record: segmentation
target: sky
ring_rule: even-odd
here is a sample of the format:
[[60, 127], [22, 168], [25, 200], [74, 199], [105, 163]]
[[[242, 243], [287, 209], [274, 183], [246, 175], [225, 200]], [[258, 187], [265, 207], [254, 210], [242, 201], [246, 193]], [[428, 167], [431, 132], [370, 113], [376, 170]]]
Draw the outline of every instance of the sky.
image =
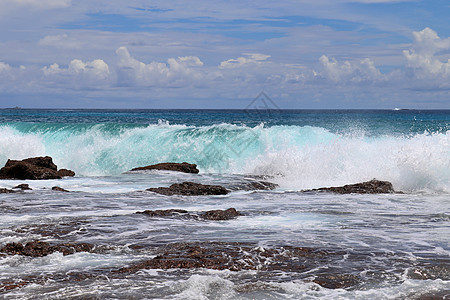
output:
[[430, 109], [450, 109], [450, 0], [316, 0], [242, 1], [193, 0], [189, 1], [107, 0], [0, 0], [0, 108], [14, 107], [33, 108], [206, 108], [245, 108], [263, 91], [279, 109], [340, 109], [355, 108], [380, 109], [403, 108]]

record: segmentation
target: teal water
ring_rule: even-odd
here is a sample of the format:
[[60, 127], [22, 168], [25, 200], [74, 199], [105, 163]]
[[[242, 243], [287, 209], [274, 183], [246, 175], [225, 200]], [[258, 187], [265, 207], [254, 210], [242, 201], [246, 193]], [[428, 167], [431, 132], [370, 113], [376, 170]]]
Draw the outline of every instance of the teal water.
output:
[[[107, 110], [39, 110], [13, 109], [0, 111], [0, 167], [8, 160], [49, 155], [59, 167], [75, 170], [76, 177], [53, 180], [0, 180], [0, 188], [11, 189], [21, 183], [29, 184], [32, 190], [0, 195], [0, 248], [11, 242], [45, 241], [52, 244], [61, 243], [88, 242], [104, 250], [94, 253], [80, 253], [64, 256], [60, 252], [37, 258], [0, 254], [0, 298], [5, 299], [402, 299], [447, 299], [450, 295], [450, 117], [450, 111], [380, 110]], [[180, 242], [252, 243], [259, 249], [275, 247], [311, 247], [327, 253], [313, 269], [301, 255], [294, 261], [307, 264], [304, 270], [265, 271], [263, 262], [254, 270], [238, 271], [204, 269], [145, 269], [123, 276], [110, 271], [153, 258], [157, 247]], [[342, 195], [301, 191], [306, 189], [362, 182], [374, 178], [390, 181], [401, 194]], [[243, 215], [229, 221], [211, 221], [171, 217], [152, 218], [135, 212], [150, 209], [182, 209], [195, 212], [235, 207]], [[233, 191], [225, 196], [164, 196], [145, 190], [184, 181], [221, 185]], [[167, 161], [197, 163], [200, 174], [188, 174], [166, 171], [126, 172], [132, 168]], [[357, 279], [357, 284], [337, 289], [317, 285], [313, 279], [325, 275], [343, 275]], [[257, 177], [279, 184], [274, 191], [245, 191], [233, 188]], [[51, 190], [56, 185], [71, 192], [63, 193]]]
[[389, 180], [402, 189], [412, 191], [428, 190], [438, 192], [448, 192], [450, 179], [450, 154], [449, 149], [450, 111], [383, 110], [216, 110], [0, 110], [0, 165], [8, 159], [20, 159], [33, 156], [51, 155], [60, 167], [72, 169], [81, 176], [117, 175], [136, 167], [166, 161], [196, 163], [203, 172], [233, 174], [280, 175], [279, 183], [287, 188], [299, 189], [342, 184], [370, 179], [375, 177]]

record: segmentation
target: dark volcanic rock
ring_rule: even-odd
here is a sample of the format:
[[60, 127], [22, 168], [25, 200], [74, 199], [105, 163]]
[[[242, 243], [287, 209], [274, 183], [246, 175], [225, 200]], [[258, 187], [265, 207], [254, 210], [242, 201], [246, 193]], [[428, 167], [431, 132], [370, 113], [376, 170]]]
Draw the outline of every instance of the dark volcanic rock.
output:
[[62, 188], [58, 186], [54, 186], [53, 188], [52, 186], [52, 190], [56, 191], [65, 192], [69, 192], [69, 191]]
[[321, 274], [316, 277], [313, 281], [313, 282], [318, 284], [323, 287], [330, 289], [346, 288], [351, 287], [356, 285], [360, 282], [358, 277], [355, 276], [350, 274]]
[[185, 210], [178, 209], [158, 210], [147, 210], [136, 213], [138, 214], [143, 214], [147, 215], [151, 217], [177, 217], [198, 219], [213, 220], [229, 220], [237, 217], [241, 215], [235, 208], [230, 208], [226, 210], [214, 210], [202, 212], [201, 213], [189, 212]]
[[215, 185], [205, 185], [197, 183], [191, 182], [185, 182], [177, 184], [173, 184], [169, 187], [150, 188], [146, 190], [169, 196], [174, 195], [184, 195], [188, 196], [203, 195], [224, 195], [228, 194], [228, 190], [221, 186]]
[[139, 214], [144, 214], [153, 217], [162, 217], [175, 216], [184, 215], [188, 214], [188, 211], [179, 209], [169, 209], [167, 210], [147, 210], [140, 212], [136, 212]]
[[4, 188], [0, 188], [0, 194], [3, 193], [14, 193], [15, 191], [8, 189]]
[[209, 220], [229, 220], [237, 217], [241, 215], [235, 208], [230, 208], [226, 210], [215, 210], [207, 211], [199, 215], [203, 218]]
[[25, 159], [20, 161], [16, 160], [8, 160], [4, 167], [0, 169], [0, 179], [29, 179], [33, 180], [48, 179], [59, 179], [65, 176], [73, 176], [74, 172], [68, 170], [64, 170], [57, 171], [57, 166], [52, 162], [52, 158], [48, 156], [44, 157], [37, 157]]
[[73, 170], [63, 169], [61, 169], [57, 171], [58, 176], [63, 177], [73, 177], [75, 176], [75, 172], [71, 171]]
[[346, 185], [339, 187], [334, 187], [314, 189], [308, 191], [331, 192], [341, 194], [359, 193], [360, 194], [372, 194], [389, 193], [393, 193], [395, 192], [391, 183], [387, 181], [380, 181], [375, 179], [370, 181], [361, 183]]
[[186, 162], [182, 162], [184, 163], [160, 163], [158, 164], [135, 168], [130, 171], [152, 170], [165, 170], [182, 172], [187, 173], [199, 173], [199, 171], [196, 164], [190, 164]]
[[38, 241], [33, 241], [29, 242], [24, 246], [20, 243], [9, 243], [0, 249], [0, 253], [1, 252], [11, 255], [21, 255], [33, 257], [41, 257], [46, 256], [55, 252], [62, 252], [64, 256], [78, 252], [91, 252], [95, 246], [87, 243], [69, 244], [70, 243], [53, 245], [53, 246], [46, 242]]
[[28, 184], [20, 184], [14, 187], [14, 189], [28, 190], [32, 190], [29, 186]]
[[[192, 243], [174, 243], [160, 248], [157, 252], [157, 256], [149, 260], [146, 260], [115, 271], [112, 273], [126, 273], [135, 272], [142, 269], [164, 269], [179, 268], [183, 269], [202, 268], [221, 270], [229, 269], [233, 271], [248, 270], [254, 270], [271, 271], [276, 270], [297, 272], [316, 267], [321, 258], [326, 258], [326, 252], [316, 250], [309, 248], [293, 247], [265, 248], [248, 243], [194, 242]], [[304, 265], [306, 259], [310, 259], [309, 266]]]
[[265, 181], [253, 180], [248, 180], [234, 184], [229, 188], [232, 190], [243, 190], [247, 191], [256, 190], [272, 190], [278, 187], [278, 185], [277, 184]]

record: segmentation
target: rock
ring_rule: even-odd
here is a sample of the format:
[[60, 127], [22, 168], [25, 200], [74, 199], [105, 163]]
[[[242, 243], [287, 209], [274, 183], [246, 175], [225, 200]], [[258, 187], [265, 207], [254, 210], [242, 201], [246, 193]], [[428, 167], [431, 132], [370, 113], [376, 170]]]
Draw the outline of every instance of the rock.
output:
[[24, 246], [20, 243], [9, 243], [0, 249], [0, 251], [9, 255], [20, 255], [34, 257], [41, 257], [46, 256], [55, 252], [60, 252], [64, 255], [72, 254], [78, 252], [90, 252], [93, 250], [94, 246], [88, 243], [70, 244], [71, 243], [53, 245], [53, 246], [46, 242], [38, 241], [29, 242]]
[[65, 192], [69, 192], [69, 191], [62, 188], [58, 186], [54, 186], [53, 188], [52, 186], [52, 190], [56, 191]]
[[229, 220], [237, 217], [241, 215], [235, 208], [230, 208], [226, 210], [215, 210], [207, 211], [201, 214], [200, 216], [205, 219], [208, 220]]
[[190, 164], [186, 162], [182, 162], [184, 163], [160, 163], [158, 164], [135, 168], [130, 171], [152, 170], [165, 170], [181, 172], [188, 173], [199, 173], [199, 171], [196, 164]]
[[163, 217], [174, 216], [178, 216], [182, 214], [188, 214], [188, 211], [179, 209], [169, 209], [167, 210], [147, 210], [140, 212], [136, 212], [139, 214], [143, 214], [147, 215], [151, 217]]
[[75, 172], [71, 171], [73, 170], [63, 169], [61, 169], [57, 171], [57, 174], [61, 177], [73, 177], [75, 176]]
[[248, 180], [234, 184], [229, 188], [232, 190], [243, 190], [247, 191], [258, 190], [272, 190], [278, 187], [278, 185], [277, 184], [265, 181], [249, 180]]
[[48, 156], [44, 157], [37, 157], [25, 159], [20, 161], [16, 160], [8, 160], [4, 167], [0, 169], [0, 179], [29, 179], [33, 180], [50, 179], [59, 179], [65, 176], [73, 176], [75, 173], [69, 170], [63, 169], [57, 172], [57, 166], [52, 162], [52, 158]]
[[32, 190], [29, 186], [28, 184], [20, 184], [14, 187], [14, 189], [28, 190]]
[[316, 277], [313, 281], [314, 283], [318, 284], [323, 287], [330, 289], [348, 288], [357, 285], [359, 282], [359, 278], [353, 275], [349, 274], [321, 274]]
[[[326, 253], [315, 249], [290, 247], [264, 248], [251, 243], [225, 242], [187, 242], [185, 243], [179, 243], [169, 244], [158, 249], [154, 258], [135, 263], [129, 266], [114, 271], [111, 273], [127, 273], [136, 272], [142, 269], [168, 269], [177, 268], [184, 269], [203, 268], [219, 270], [223, 270], [227, 269], [233, 271], [250, 270], [303, 272], [307, 269], [313, 269], [318, 267], [322, 259], [326, 259]], [[305, 266], [305, 259], [309, 264]]]
[[4, 188], [0, 188], [0, 194], [5, 193], [14, 193], [15, 191], [8, 189]]
[[228, 194], [228, 190], [221, 186], [215, 185], [205, 185], [197, 183], [191, 182], [185, 182], [181, 183], [173, 184], [169, 187], [150, 188], [146, 190], [169, 196], [174, 195], [184, 195], [188, 196], [201, 195], [224, 195]]
[[331, 192], [341, 194], [349, 194], [353, 193], [364, 194], [372, 194], [389, 193], [393, 193], [395, 192], [391, 183], [387, 181], [380, 181], [375, 179], [370, 181], [361, 183], [346, 185], [339, 187], [320, 188], [318, 189], [308, 190], [308, 191]]
[[178, 217], [198, 219], [213, 220], [229, 220], [237, 217], [241, 215], [235, 208], [230, 208], [226, 210], [214, 210], [198, 213], [193, 212], [189, 212], [185, 210], [178, 209], [158, 210], [147, 210], [136, 213], [138, 214], [144, 214], [151, 217]]

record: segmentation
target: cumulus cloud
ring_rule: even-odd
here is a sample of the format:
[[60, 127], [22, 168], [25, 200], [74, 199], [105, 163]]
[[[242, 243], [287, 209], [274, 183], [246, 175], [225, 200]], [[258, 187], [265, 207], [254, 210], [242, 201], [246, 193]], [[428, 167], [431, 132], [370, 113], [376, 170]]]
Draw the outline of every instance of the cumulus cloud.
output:
[[92, 86], [94, 87], [108, 82], [110, 78], [110, 73], [109, 66], [102, 59], [97, 59], [90, 62], [84, 62], [78, 59], [74, 59], [69, 64], [67, 68], [62, 68], [56, 63], [42, 68], [42, 72], [46, 77], [51, 79], [56, 82], [69, 84], [74, 83], [83, 86]]
[[373, 82], [381, 80], [383, 76], [380, 71], [376, 68], [374, 63], [371, 59], [367, 58], [359, 61], [353, 62], [347, 61], [340, 63], [334, 58], [329, 59], [326, 55], [322, 55], [319, 59], [320, 63], [322, 67], [322, 71], [318, 72], [315, 72], [315, 76], [324, 78], [329, 80], [335, 83], [352, 83], [369, 82]]
[[220, 69], [227, 69], [238, 68], [243, 66], [254, 65], [259, 65], [263, 63], [269, 58], [270, 58], [270, 55], [268, 55], [257, 53], [247, 53], [249, 54], [245, 54], [244, 53], [245, 57], [239, 57], [235, 59], [231, 59], [224, 61], [221, 62], [219, 66]]
[[121, 47], [116, 50], [116, 53], [119, 59], [118, 63], [119, 85], [132, 85], [153, 86], [157, 85], [168, 86], [181, 86], [200, 80], [204, 74], [197, 69], [203, 66], [203, 62], [196, 56], [187, 56], [175, 58], [168, 58], [167, 63], [154, 61], [147, 64], [132, 57], [126, 47]]
[[409, 50], [404, 50], [403, 53], [407, 61], [408, 75], [413, 78], [420, 80], [420, 85], [423, 86], [428, 84], [431, 86], [436, 86], [446, 88], [450, 87], [450, 59], [448, 54], [443, 60], [439, 58], [439, 52], [450, 49], [450, 38], [444, 39], [440, 38], [435, 31], [429, 28], [426, 28], [419, 32], [414, 32], [413, 35], [414, 39], [413, 48]]

